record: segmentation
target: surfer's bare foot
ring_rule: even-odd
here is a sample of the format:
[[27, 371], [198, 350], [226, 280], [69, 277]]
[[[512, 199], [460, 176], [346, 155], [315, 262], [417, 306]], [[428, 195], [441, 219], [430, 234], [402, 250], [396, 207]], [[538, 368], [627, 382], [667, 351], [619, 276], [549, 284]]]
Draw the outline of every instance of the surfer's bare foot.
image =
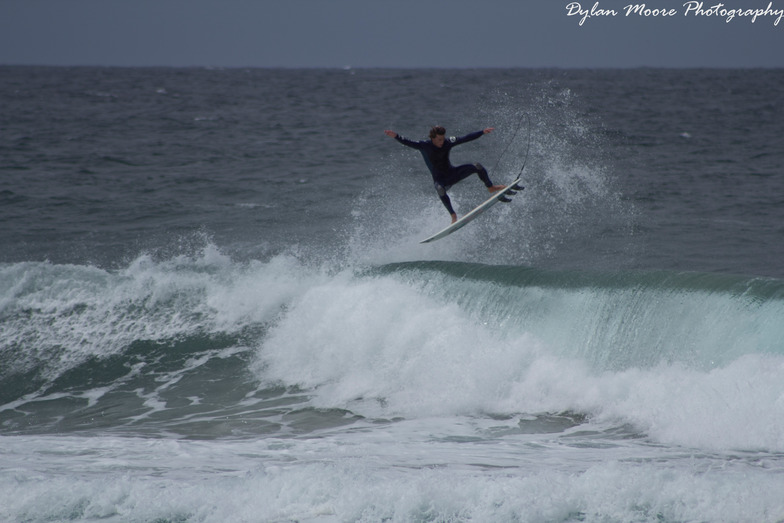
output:
[[488, 187], [488, 191], [491, 193], [493, 193], [504, 189], [507, 187], [504, 185], [494, 185], [490, 187]]
[[455, 214], [451, 214], [451, 223], [453, 223], [454, 224], [457, 220], [457, 215]]

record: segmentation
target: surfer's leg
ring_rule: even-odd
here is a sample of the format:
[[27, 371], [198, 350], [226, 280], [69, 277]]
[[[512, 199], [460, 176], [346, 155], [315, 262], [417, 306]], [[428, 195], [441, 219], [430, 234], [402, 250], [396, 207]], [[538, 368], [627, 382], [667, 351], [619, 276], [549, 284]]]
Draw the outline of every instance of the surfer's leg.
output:
[[496, 185], [492, 183], [486, 170], [480, 163], [476, 163], [477, 173], [480, 178], [485, 185], [491, 193], [504, 189], [507, 186], [503, 185]]
[[450, 182], [453, 184], [466, 178], [472, 174], [477, 174], [482, 181], [491, 193], [504, 189], [507, 186], [493, 184], [489, 177], [486, 169], [479, 163], [474, 164], [465, 164], [454, 168], [450, 173]]
[[446, 208], [454, 218], [456, 214], [451, 204], [451, 201], [446, 191], [451, 186], [445, 186], [437, 182], [434, 184], [438, 195], [440, 199]]
[[466, 164], [453, 168], [449, 175], [449, 186], [463, 180], [473, 174], [477, 174], [486, 187], [492, 191], [504, 188], [504, 186], [497, 186], [493, 184], [489, 177], [487, 170], [480, 163]]
[[490, 179], [487, 170], [479, 162], [475, 164], [476, 171], [478, 175], [481, 180], [485, 185], [485, 186], [489, 188], [493, 186], [493, 184]]

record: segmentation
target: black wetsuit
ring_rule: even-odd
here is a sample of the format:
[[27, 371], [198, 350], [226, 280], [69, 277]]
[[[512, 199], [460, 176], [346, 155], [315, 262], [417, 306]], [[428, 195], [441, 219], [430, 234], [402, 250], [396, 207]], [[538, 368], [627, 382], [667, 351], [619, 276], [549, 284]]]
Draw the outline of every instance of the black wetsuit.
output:
[[419, 141], [412, 141], [398, 134], [395, 139], [402, 144], [416, 149], [420, 151], [432, 175], [435, 187], [440, 198], [450, 214], [455, 214], [446, 191], [453, 185], [473, 174], [477, 174], [488, 189], [492, 184], [486, 170], [481, 164], [466, 164], [454, 167], [449, 160], [449, 153], [452, 147], [481, 137], [485, 132], [479, 131], [458, 138], [452, 137], [445, 140], [441, 147], [435, 146], [431, 140]]

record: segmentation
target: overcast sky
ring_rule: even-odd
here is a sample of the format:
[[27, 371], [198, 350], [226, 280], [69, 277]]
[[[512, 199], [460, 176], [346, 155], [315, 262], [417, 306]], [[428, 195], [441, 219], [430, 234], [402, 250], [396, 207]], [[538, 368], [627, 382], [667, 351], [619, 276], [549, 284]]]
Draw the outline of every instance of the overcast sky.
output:
[[[729, 13], [710, 13], [719, 0], [702, 1], [703, 14], [688, 13], [684, 0], [650, 0], [645, 7], [674, 9], [672, 16], [625, 15], [631, 0], [600, 0], [593, 16], [582, 18], [597, 2], [593, 0], [578, 2], [584, 14], [569, 0], [0, 0], [0, 64], [88, 65], [127, 66], [342, 67], [784, 67], [784, 14], [766, 14], [755, 18], [740, 13], [727, 22]], [[770, 0], [723, 0], [725, 10], [767, 9]], [[784, 0], [773, 0], [772, 11], [784, 10]]]

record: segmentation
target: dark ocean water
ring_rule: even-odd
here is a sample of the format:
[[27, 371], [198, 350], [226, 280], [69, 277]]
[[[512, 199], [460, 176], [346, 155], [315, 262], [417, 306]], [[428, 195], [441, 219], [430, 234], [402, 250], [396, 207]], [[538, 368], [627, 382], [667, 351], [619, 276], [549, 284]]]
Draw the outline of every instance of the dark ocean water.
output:
[[[781, 70], [483, 71], [339, 71], [4, 68], [2, 87], [3, 261], [42, 260], [112, 264], [203, 231], [219, 246], [254, 256], [287, 249], [293, 243], [335, 243], [336, 232], [351, 235], [360, 196], [375, 200], [359, 209], [382, 221], [400, 220], [401, 207], [432, 196], [417, 155], [392, 146], [379, 131], [389, 126], [411, 136], [424, 135], [432, 122], [440, 122], [457, 135], [491, 124], [498, 132], [455, 154], [493, 165], [514, 135], [517, 141], [496, 167], [500, 181], [520, 167], [529, 130], [533, 136], [527, 175], [534, 199], [519, 214], [536, 221], [525, 257], [513, 251], [505, 262], [586, 266], [602, 270], [609, 259], [631, 268], [674, 269], [783, 277], [781, 148], [782, 78]], [[473, 252], [474, 261], [487, 261]]]
[[[247, 70], [0, 67], [0, 521], [783, 521], [784, 511], [784, 83], [783, 70]], [[418, 241], [449, 223], [420, 156], [383, 135], [384, 128], [422, 140], [435, 123], [457, 136], [489, 126], [496, 131], [453, 151], [453, 163], [481, 161], [499, 184], [523, 170], [525, 191], [445, 240], [422, 246]], [[460, 215], [487, 195], [478, 180], [468, 179], [449, 192]]]

